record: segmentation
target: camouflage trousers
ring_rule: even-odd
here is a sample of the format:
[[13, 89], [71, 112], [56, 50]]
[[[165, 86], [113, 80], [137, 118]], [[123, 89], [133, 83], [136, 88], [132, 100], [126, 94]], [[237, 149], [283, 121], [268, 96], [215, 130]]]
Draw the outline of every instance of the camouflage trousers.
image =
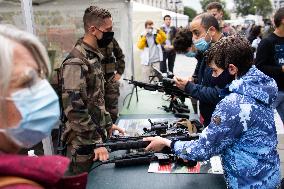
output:
[[72, 145], [68, 145], [67, 148], [67, 156], [71, 161], [70, 165], [69, 166], [68, 172], [65, 174], [70, 176], [72, 175], [76, 175], [85, 172], [89, 172], [93, 164], [93, 162], [94, 154], [84, 155], [77, 155], [76, 152], [75, 148], [72, 147]]
[[118, 101], [120, 94], [119, 88], [120, 84], [119, 81], [115, 81], [114, 78], [114, 74], [110, 74], [112, 75], [106, 75], [105, 78], [106, 82], [105, 83], [105, 94], [104, 98], [105, 102], [105, 106], [106, 110], [110, 113], [113, 123], [115, 123], [118, 117]]
[[[95, 130], [90, 128], [89, 129], [87, 125], [80, 125], [80, 127], [74, 124], [67, 122], [65, 130], [62, 137], [62, 141], [64, 141], [67, 146], [66, 152], [66, 156], [71, 160], [68, 171], [66, 174], [69, 175], [74, 175], [89, 171], [93, 163], [94, 153], [89, 154], [85, 155], [79, 155], [76, 153], [76, 149], [78, 145], [88, 144], [92, 144], [97, 142], [101, 142], [99, 134]], [[73, 130], [79, 129], [85, 132], [77, 132]]]

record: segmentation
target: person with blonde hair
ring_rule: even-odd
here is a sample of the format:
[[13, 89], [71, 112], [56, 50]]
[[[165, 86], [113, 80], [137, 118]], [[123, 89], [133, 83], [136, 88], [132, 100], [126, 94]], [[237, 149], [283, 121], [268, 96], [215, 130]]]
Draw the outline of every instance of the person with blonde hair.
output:
[[[59, 115], [59, 104], [57, 95], [47, 80], [51, 72], [50, 62], [46, 50], [38, 38], [31, 34], [20, 30], [12, 26], [4, 25], [0, 25], [0, 122], [0, 188], [9, 188], [13, 187], [29, 189], [46, 188], [85, 188], [86, 182], [86, 173], [73, 178], [62, 178], [68, 167], [69, 159], [64, 157], [56, 156], [30, 157], [16, 154], [23, 148], [30, 148], [38, 143], [43, 139], [51, 134], [51, 130], [58, 123]], [[75, 187], [75, 182], [80, 184]]]

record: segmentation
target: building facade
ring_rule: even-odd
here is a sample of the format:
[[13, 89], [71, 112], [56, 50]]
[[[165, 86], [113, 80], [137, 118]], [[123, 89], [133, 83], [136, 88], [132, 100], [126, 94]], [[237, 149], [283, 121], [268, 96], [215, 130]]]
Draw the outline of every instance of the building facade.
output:
[[284, 7], [284, 0], [274, 0], [272, 1], [274, 10], [276, 10], [282, 7]]
[[155, 7], [176, 12], [183, 14], [184, 10], [184, 5], [183, 0], [133, 0], [136, 2], [144, 4]]

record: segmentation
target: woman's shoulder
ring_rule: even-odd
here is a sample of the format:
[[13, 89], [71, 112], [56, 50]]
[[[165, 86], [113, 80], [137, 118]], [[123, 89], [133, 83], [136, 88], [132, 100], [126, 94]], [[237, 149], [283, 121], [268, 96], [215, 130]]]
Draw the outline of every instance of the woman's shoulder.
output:
[[68, 158], [60, 156], [46, 156], [32, 157], [20, 155], [0, 154], [0, 175], [5, 176], [15, 176], [28, 179], [31, 179], [37, 182], [53, 184], [57, 182], [58, 180], [64, 176], [64, 174], [68, 168], [70, 161]]

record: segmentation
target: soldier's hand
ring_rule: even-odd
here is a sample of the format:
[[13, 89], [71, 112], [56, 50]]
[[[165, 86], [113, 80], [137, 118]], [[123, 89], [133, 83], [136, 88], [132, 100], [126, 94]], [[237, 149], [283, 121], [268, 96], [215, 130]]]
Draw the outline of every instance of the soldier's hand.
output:
[[157, 136], [155, 137], [151, 137], [143, 138], [143, 141], [148, 141], [152, 142], [144, 149], [147, 151], [153, 151], [158, 152], [160, 151], [166, 146], [170, 147], [171, 141], [171, 140], [165, 138], [159, 137], [161, 136]]
[[114, 77], [115, 82], [116, 81], [119, 81], [121, 77], [121, 75], [117, 73], [116, 73]]
[[185, 88], [185, 87], [189, 81], [190, 80], [185, 79], [177, 78], [179, 77], [174, 77], [175, 83], [178, 88], [182, 90], [186, 89]]
[[94, 152], [95, 156], [93, 160], [95, 161], [99, 160], [100, 161], [105, 161], [109, 159], [109, 155], [107, 149], [105, 147], [101, 147], [94, 150]]
[[109, 136], [112, 136], [113, 131], [117, 130], [121, 135], [125, 135], [125, 130], [121, 128], [114, 124], [113, 124], [111, 128], [110, 128], [108, 132], [109, 132]]

